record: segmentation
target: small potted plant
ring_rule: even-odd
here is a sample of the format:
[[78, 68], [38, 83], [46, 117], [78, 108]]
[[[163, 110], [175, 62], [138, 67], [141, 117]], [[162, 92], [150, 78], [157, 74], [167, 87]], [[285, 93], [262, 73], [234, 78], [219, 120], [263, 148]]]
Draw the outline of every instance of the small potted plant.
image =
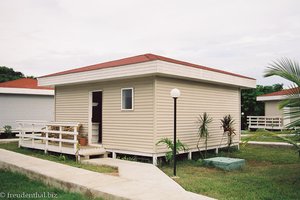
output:
[[88, 141], [87, 136], [88, 135], [80, 134], [79, 136], [79, 140], [78, 138], [80, 146], [87, 146]]

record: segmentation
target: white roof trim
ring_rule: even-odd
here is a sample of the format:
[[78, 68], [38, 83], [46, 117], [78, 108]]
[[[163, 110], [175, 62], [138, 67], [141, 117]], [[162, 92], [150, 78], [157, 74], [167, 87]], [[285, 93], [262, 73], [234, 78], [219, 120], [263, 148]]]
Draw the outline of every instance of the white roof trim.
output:
[[[275, 96], [259, 96], [255, 99], [258, 101], [271, 101], [280, 100], [284, 100], [290, 98], [292, 97], [290, 95], [277, 95]], [[292, 98], [300, 98], [300, 93], [298, 97], [297, 96], [293, 96]]]
[[279, 95], [275, 96], [258, 96], [257, 99], [256, 97], [257, 101], [270, 101], [279, 100], [283, 100], [288, 98], [288, 95]]
[[160, 75], [202, 81], [235, 86], [245, 88], [256, 88], [256, 80], [250, 79], [222, 73], [206, 70], [168, 62], [156, 60], [147, 62], [121, 66], [101, 69], [82, 72], [59, 75], [46, 77], [42, 77], [38, 78], [38, 86], [48, 86], [79, 83], [98, 81], [102, 81], [126, 78], [138, 77], [150, 75]]
[[35, 95], [47, 95], [54, 96], [54, 90], [41, 89], [37, 89], [21, 88], [14, 88], [4, 87], [0, 87], [0, 95], [1, 93], [10, 94], [18, 94]]

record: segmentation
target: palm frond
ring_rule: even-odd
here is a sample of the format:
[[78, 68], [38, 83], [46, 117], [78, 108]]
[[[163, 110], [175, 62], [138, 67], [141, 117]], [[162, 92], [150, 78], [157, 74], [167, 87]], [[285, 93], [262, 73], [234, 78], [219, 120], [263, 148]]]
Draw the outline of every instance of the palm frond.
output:
[[300, 87], [300, 72], [299, 63], [288, 58], [284, 58], [277, 60], [272, 63], [268, 65], [267, 69], [265, 71], [264, 77], [277, 76], [281, 77], [292, 82], [298, 86], [296, 87]]
[[300, 125], [300, 90], [300, 68], [299, 63], [290, 59], [286, 58], [282, 58], [282, 59], [277, 60], [270, 64], [267, 68], [265, 72], [265, 77], [274, 76], [278, 76], [292, 82], [292, 83], [289, 89], [287, 90], [288, 94], [288, 99], [284, 100], [280, 102], [279, 107], [281, 109], [285, 108], [289, 108], [290, 109], [284, 110], [284, 115], [285, 119], [291, 119], [290, 123], [285, 126], [288, 128], [294, 128]]
[[[166, 152], [165, 158], [166, 156], [166, 161], [168, 162], [172, 160], [173, 156], [173, 152], [174, 144], [172, 140], [168, 138], [163, 138], [159, 140], [156, 144], [157, 145], [164, 144], [167, 148], [170, 151]], [[176, 142], [176, 146], [175, 151], [176, 149], [176, 154], [180, 152], [180, 151], [184, 151], [184, 153], [187, 149], [188, 151], [188, 147], [178, 139]]]

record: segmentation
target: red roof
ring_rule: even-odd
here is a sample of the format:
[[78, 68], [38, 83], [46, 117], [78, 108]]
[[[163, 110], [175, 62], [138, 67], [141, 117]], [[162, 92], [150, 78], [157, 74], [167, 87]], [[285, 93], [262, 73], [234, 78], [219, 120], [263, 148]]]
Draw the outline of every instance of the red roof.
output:
[[288, 95], [300, 93], [300, 87], [295, 87], [297, 88], [292, 88], [279, 91], [266, 94], [262, 95], [259, 96], [279, 96]]
[[16, 88], [20, 88], [37, 89], [42, 89], [53, 90], [53, 88], [38, 86], [37, 81], [36, 79], [28, 78], [23, 78], [15, 80], [0, 83], [0, 87]]
[[209, 71], [213, 71], [216, 72], [235, 76], [249, 79], [256, 80], [255, 79], [241, 75], [216, 69], [203, 66], [190, 63], [173, 59], [157, 55], [151, 54], [143, 54], [145, 55], [140, 55], [112, 61], [88, 66], [69, 70], [51, 74], [42, 77], [56, 76], [59, 75], [82, 72], [94, 70], [121, 66], [125, 65], [141, 63], [145, 62], [158, 60], [183, 65], [190, 67], [193, 67]]

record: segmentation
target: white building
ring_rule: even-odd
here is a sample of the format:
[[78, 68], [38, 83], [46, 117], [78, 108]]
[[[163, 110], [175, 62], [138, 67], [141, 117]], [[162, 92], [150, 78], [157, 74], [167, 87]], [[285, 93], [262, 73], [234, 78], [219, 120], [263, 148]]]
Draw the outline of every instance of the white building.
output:
[[47, 87], [41, 87], [37, 86], [37, 80], [29, 78], [23, 78], [21, 79], [0, 83], [0, 130], [2, 130], [4, 125], [11, 125], [13, 130], [17, 130], [18, 127], [15, 120], [39, 120], [54, 121], [54, 89]]

